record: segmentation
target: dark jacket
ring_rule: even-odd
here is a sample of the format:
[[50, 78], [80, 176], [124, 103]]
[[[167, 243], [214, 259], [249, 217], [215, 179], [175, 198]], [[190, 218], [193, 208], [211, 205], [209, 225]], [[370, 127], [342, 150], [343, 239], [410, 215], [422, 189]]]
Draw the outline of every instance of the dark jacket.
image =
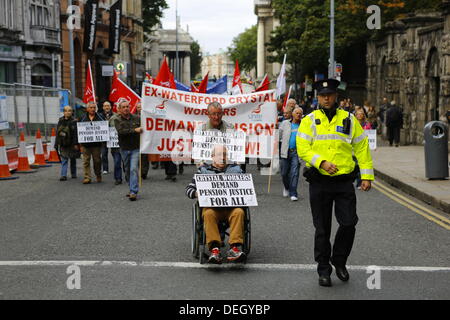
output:
[[386, 126], [389, 127], [401, 127], [403, 124], [403, 113], [401, 108], [395, 105], [393, 105], [389, 107], [389, 108], [386, 112]]
[[120, 115], [114, 118], [114, 125], [118, 133], [119, 141], [119, 145], [122, 150], [129, 150], [127, 151], [138, 149], [140, 148], [140, 134], [135, 132], [135, 129], [140, 127], [140, 117], [130, 113], [130, 118], [126, 119]]
[[[225, 167], [224, 170], [221, 170], [212, 166], [211, 164], [205, 164], [200, 167], [199, 168], [196, 174], [212, 174], [229, 173], [236, 174], [243, 173], [243, 172], [240, 166], [236, 164], [231, 164]], [[185, 188], [185, 192], [187, 196], [191, 199], [195, 199], [196, 197], [195, 192], [196, 194], [197, 189], [196, 184], [195, 177], [194, 177], [189, 185]]]
[[[87, 113], [81, 118], [82, 119], [78, 122], [89, 122], [102, 121], [106, 121], [104, 117], [99, 113], [95, 113], [94, 119], [91, 121]], [[87, 148], [94, 147], [100, 147], [105, 143], [103, 142], [95, 142], [91, 143], [86, 143], [80, 144], [84, 147], [89, 147]]]
[[[75, 150], [74, 146], [78, 144], [77, 121], [72, 117], [66, 120], [64, 116], [59, 119], [56, 130], [57, 135], [55, 142], [55, 147], [59, 152], [60, 155], [66, 158], [73, 158], [78, 156], [79, 151]], [[59, 136], [60, 131], [59, 130], [62, 126], [68, 127], [70, 132], [70, 146], [62, 146], [63, 137]]]

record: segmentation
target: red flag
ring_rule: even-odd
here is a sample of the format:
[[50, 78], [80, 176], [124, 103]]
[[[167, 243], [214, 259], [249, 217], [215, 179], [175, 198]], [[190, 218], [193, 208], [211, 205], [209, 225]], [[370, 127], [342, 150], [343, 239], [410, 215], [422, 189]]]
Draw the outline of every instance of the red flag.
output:
[[206, 94], [207, 90], [208, 81], [209, 71], [203, 79], [198, 89], [198, 93], [202, 93]]
[[242, 94], [243, 92], [241, 80], [240, 75], [240, 71], [238, 62], [236, 59], [234, 75], [232, 85], [232, 93], [235, 94]]
[[176, 85], [173, 76], [173, 74], [171, 73], [165, 57], [164, 57], [160, 70], [156, 78], [154, 79], [153, 84], [169, 88], [176, 89]]
[[151, 75], [147, 72], [146, 73], [146, 80], [150, 83], [152, 84], [153, 83], [153, 79]]
[[85, 91], [84, 89], [83, 103], [87, 104], [88, 102], [93, 101], [96, 103], [96, 99], [93, 81], [91, 66], [90, 60], [88, 60], [88, 66], [86, 78]]
[[[130, 102], [130, 113], [136, 113], [136, 107], [137, 103], [141, 101], [141, 98], [130, 88], [123, 81], [119, 79], [116, 73], [114, 73], [111, 92], [109, 96], [109, 100], [115, 104], [118, 100], [122, 98]], [[118, 112], [115, 105], [112, 112]]]
[[199, 91], [199, 90], [195, 85], [194, 83], [191, 83], [191, 92], [198, 93]]
[[288, 93], [285, 95], [283, 103], [283, 113], [285, 110], [285, 108], [287, 104], [287, 100], [288, 101], [291, 94], [292, 84], [289, 88]]
[[269, 90], [270, 80], [269, 82], [268, 75], [266, 74], [263, 79], [261, 83], [258, 88], [256, 88], [255, 92], [264, 91], [265, 91]]

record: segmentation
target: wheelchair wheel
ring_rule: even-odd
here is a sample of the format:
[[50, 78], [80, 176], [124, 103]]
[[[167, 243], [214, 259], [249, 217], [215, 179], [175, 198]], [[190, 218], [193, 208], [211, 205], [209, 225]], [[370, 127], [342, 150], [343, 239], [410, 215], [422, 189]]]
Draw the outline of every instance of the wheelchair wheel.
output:
[[245, 212], [244, 229], [244, 243], [243, 250], [246, 255], [247, 255], [250, 253], [251, 245], [251, 221], [250, 212], [249, 208], [246, 208]]
[[198, 214], [199, 210], [198, 205], [197, 203], [194, 203], [192, 209], [192, 220], [191, 241], [191, 246], [193, 257], [197, 259], [199, 258], [199, 239], [198, 224], [199, 226], [198, 218], [199, 218]]
[[199, 246], [199, 259], [200, 264], [204, 264], [207, 262], [207, 258], [208, 258], [205, 251], [206, 243], [206, 234], [203, 230], [201, 234], [202, 236], [202, 240]]

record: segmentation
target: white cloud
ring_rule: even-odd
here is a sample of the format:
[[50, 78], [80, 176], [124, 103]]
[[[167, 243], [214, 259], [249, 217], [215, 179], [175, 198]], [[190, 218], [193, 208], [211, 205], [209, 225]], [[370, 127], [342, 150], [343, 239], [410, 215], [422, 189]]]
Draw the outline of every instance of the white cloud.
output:
[[[231, 45], [232, 39], [253, 25], [257, 24], [257, 18], [254, 12], [254, 0], [178, 0], [178, 14], [180, 17], [181, 28], [186, 29], [186, 25], [189, 25], [189, 32], [193, 38], [199, 42], [203, 50], [212, 54], [218, 52], [220, 48], [225, 49]], [[166, 0], [170, 8], [164, 11], [164, 16], [162, 20], [163, 28], [168, 29], [175, 29], [175, 4], [176, 0]]]

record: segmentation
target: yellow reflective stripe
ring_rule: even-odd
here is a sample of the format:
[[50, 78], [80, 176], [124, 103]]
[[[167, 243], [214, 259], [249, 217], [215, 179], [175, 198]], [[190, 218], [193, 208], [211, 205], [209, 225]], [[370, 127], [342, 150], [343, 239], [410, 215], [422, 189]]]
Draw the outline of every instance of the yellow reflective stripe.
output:
[[361, 176], [362, 175], [369, 175], [374, 176], [374, 170], [372, 169], [360, 169]]
[[362, 141], [367, 137], [366, 133], [364, 131], [364, 133], [357, 137], [352, 140], [352, 144], [357, 144]]
[[315, 166], [317, 161], [320, 157], [320, 155], [316, 155], [312, 158], [311, 163], [314, 167]]
[[313, 137], [310, 136], [304, 133], [300, 132], [299, 133], [298, 131], [297, 136], [306, 140], [309, 142], [312, 142], [313, 141]]

